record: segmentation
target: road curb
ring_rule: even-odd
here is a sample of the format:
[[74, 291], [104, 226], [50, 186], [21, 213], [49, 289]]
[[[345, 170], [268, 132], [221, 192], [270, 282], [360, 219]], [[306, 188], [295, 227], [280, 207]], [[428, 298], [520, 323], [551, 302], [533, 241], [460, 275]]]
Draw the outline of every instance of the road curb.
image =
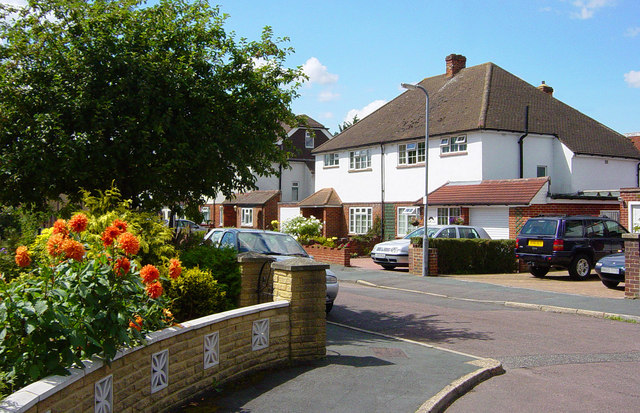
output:
[[479, 366], [479, 369], [460, 378], [449, 384], [438, 393], [425, 402], [415, 413], [437, 413], [442, 412], [457, 399], [482, 382], [492, 377], [499, 375], [504, 374], [505, 370], [500, 362], [494, 359], [479, 359], [469, 363]]
[[581, 309], [566, 307], [508, 301], [488, 300], [484, 300], [451, 296], [423, 291], [380, 285], [364, 280], [356, 280], [355, 283], [371, 287], [409, 292], [437, 297], [471, 302], [495, 304], [515, 308], [521, 308], [547, 312], [569, 314], [573, 314], [603, 319], [613, 319], [627, 322], [640, 323], [640, 316]]

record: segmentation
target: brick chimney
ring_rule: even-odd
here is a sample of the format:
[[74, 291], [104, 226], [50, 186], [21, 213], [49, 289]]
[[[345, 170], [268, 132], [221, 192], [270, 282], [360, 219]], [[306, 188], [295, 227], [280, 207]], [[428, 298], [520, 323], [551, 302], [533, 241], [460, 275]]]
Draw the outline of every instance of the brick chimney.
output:
[[462, 55], [450, 54], [445, 58], [446, 64], [446, 77], [449, 79], [455, 76], [458, 72], [466, 67], [466, 57]]
[[553, 93], [554, 89], [550, 86], [545, 84], [545, 81], [542, 81], [541, 85], [536, 88], [547, 94], [551, 96], [553, 96]]

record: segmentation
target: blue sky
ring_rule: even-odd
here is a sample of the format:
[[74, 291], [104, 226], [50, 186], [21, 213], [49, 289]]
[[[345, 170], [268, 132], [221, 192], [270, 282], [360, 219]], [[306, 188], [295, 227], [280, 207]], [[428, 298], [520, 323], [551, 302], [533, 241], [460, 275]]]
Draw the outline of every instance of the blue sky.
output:
[[413, 82], [444, 73], [446, 56], [452, 53], [466, 55], [468, 67], [491, 61], [536, 87], [543, 81], [554, 88], [554, 97], [621, 133], [640, 132], [640, 0], [424, 0], [420, 1], [342, 0], [309, 1], [301, 0], [221, 0], [217, 3], [223, 12], [230, 15], [225, 28], [251, 40], [259, 38], [263, 26], [270, 25], [276, 36], [288, 36], [295, 53], [287, 61], [288, 66], [303, 66], [310, 79], [300, 90], [301, 96], [292, 105], [297, 114], [305, 113], [336, 132], [343, 121], [359, 113], [359, 118], [401, 93], [400, 82]]

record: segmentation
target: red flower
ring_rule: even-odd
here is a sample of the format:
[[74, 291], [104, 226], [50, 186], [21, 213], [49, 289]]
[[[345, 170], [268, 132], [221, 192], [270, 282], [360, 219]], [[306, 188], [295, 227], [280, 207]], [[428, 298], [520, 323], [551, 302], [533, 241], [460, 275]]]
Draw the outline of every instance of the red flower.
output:
[[138, 253], [140, 246], [138, 239], [132, 234], [128, 232], [125, 232], [118, 236], [117, 242], [119, 247], [125, 252], [125, 254], [131, 255], [135, 255]]
[[169, 272], [169, 276], [173, 279], [175, 279], [180, 276], [182, 270], [181, 266], [181, 262], [178, 259], [174, 258], [170, 259]]
[[61, 247], [64, 252], [67, 259], [73, 259], [76, 261], [81, 261], [84, 256], [85, 252], [84, 247], [81, 243], [72, 239], [66, 238], [61, 245]]
[[73, 232], [79, 233], [84, 232], [86, 228], [88, 223], [88, 219], [86, 215], [82, 213], [81, 213], [74, 215], [69, 221], [69, 226]]
[[146, 286], [146, 291], [149, 296], [153, 299], [155, 299], [161, 296], [163, 292], [163, 288], [160, 282], [157, 281]]
[[120, 257], [116, 262], [114, 266], [114, 272], [119, 276], [123, 276], [127, 274], [129, 272], [131, 263], [130, 262], [127, 257]]
[[18, 266], [21, 267], [25, 267], [31, 264], [31, 259], [29, 255], [28, 250], [26, 246], [19, 246], [16, 251], [15, 261]]
[[130, 320], [129, 324], [129, 328], [132, 328], [138, 330], [136, 331], [141, 331], [141, 329], [143, 321], [142, 317], [138, 315], [136, 315], [135, 320], [135, 322]]
[[155, 266], [148, 264], [141, 269], [140, 274], [140, 275], [142, 279], [145, 284], [150, 284], [157, 280], [159, 277], [159, 272], [157, 268]]
[[113, 221], [112, 226], [118, 229], [120, 233], [121, 234], [127, 231], [127, 223], [118, 219], [117, 219]]
[[119, 229], [113, 226], [108, 226], [103, 232], [101, 236], [101, 238], [105, 247], [110, 246], [112, 245], [114, 241], [120, 234], [120, 233]]
[[68, 239], [61, 233], [53, 233], [47, 242], [47, 251], [50, 256], [56, 257], [64, 253], [63, 245], [65, 240]]
[[61, 219], [59, 219], [54, 223], [53, 228], [53, 234], [61, 234], [66, 237], [68, 234], [68, 228], [65, 220]]

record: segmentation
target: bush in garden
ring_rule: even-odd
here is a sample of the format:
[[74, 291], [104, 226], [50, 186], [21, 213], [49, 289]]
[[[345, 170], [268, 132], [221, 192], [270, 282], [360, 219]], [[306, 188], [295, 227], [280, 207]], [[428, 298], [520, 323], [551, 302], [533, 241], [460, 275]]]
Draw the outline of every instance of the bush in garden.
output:
[[312, 216], [308, 218], [301, 216], [297, 216], [281, 223], [281, 231], [295, 237], [298, 241], [302, 242], [316, 236], [321, 236], [322, 232], [322, 224], [320, 220]]
[[240, 266], [237, 260], [237, 251], [231, 248], [218, 248], [207, 244], [196, 246], [180, 252], [180, 257], [183, 267], [188, 268], [198, 267], [202, 270], [209, 271], [220, 287], [225, 293], [225, 305], [220, 305], [221, 310], [227, 310], [235, 307], [240, 294], [241, 284]]
[[34, 241], [40, 227], [48, 218], [45, 213], [39, 212], [33, 212], [24, 208], [4, 207], [0, 209], [0, 272], [4, 277], [5, 281], [11, 280], [20, 275], [23, 270], [15, 265], [15, 251], [18, 246], [23, 245], [28, 245]]
[[[36, 244], [44, 249], [32, 255], [25, 245], [17, 248], [15, 263], [22, 268], [32, 268], [29, 273], [9, 283], [0, 282], [0, 369], [4, 388], [11, 391], [51, 374], [66, 374], [66, 368], [97, 355], [109, 362], [115, 356], [118, 349], [140, 343], [145, 332], [158, 330], [172, 322], [167, 300], [163, 294], [163, 286], [169, 282], [154, 265], [148, 264], [141, 268], [136, 258], [141, 248], [140, 238], [131, 233], [129, 223], [116, 218], [99, 234], [89, 231], [90, 219], [80, 212], [68, 221], [57, 220], [52, 228], [46, 231], [44, 245]], [[173, 278], [180, 276], [180, 261], [171, 258], [166, 274]], [[102, 216], [94, 219], [101, 222]]]
[[176, 320], [181, 321], [190, 320], [226, 310], [226, 294], [222, 285], [218, 283], [210, 271], [196, 267], [183, 270], [180, 277], [172, 280], [167, 286], [167, 295], [172, 301], [170, 308], [172, 313]]

